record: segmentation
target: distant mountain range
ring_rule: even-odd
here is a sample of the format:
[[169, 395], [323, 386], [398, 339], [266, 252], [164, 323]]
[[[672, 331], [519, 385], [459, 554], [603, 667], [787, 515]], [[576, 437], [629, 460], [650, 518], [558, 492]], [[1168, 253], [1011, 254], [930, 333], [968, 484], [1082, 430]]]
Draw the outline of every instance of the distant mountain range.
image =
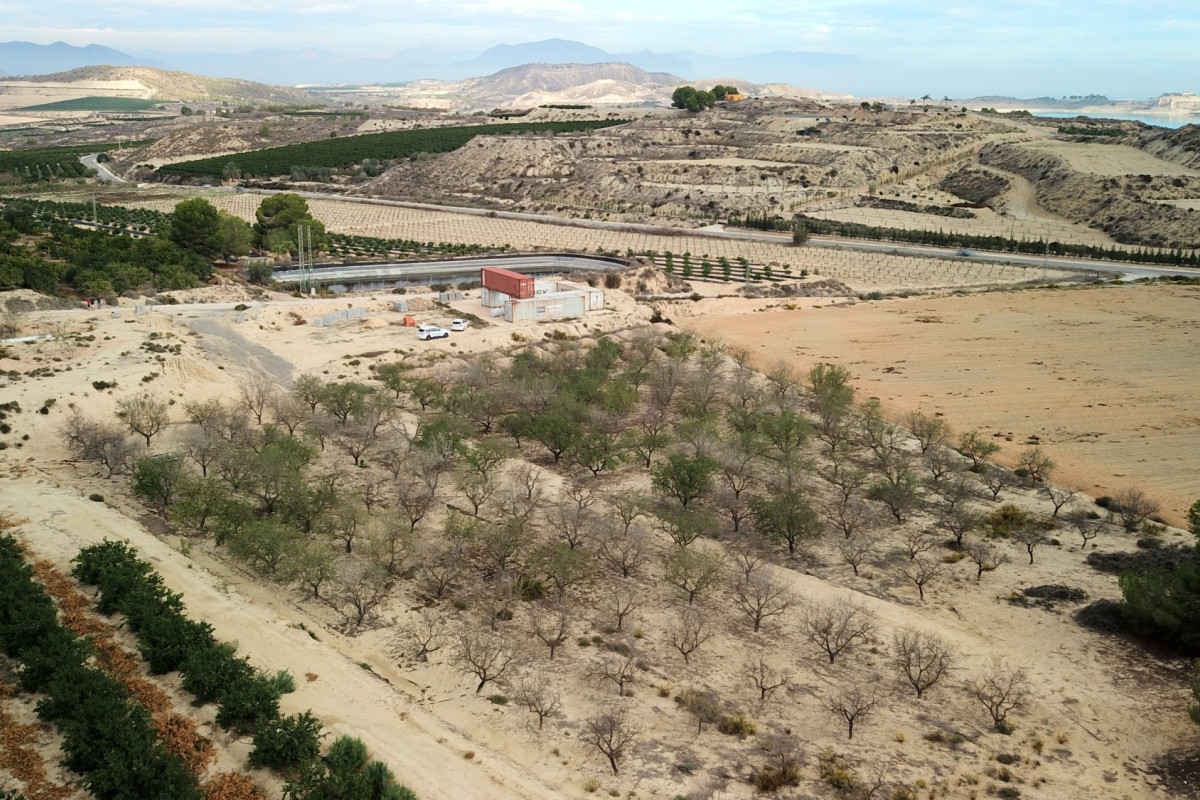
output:
[[40, 75], [68, 71], [80, 67], [103, 65], [126, 66], [146, 66], [164, 69], [171, 69], [166, 64], [151, 59], [136, 57], [108, 47], [94, 44], [78, 47], [61, 42], [43, 45], [20, 41], [0, 42], [0, 74], [11, 76]]
[[148, 51], [133, 55], [97, 45], [75, 47], [60, 42], [49, 45], [15, 42], [0, 43], [0, 70], [13, 75], [39, 75], [65, 71], [81, 66], [106, 64], [149, 66], [215, 77], [233, 77], [278, 85], [323, 84], [399, 83], [422, 79], [457, 80], [487, 75], [524, 64], [594, 64], [622, 62], [652, 73], [667, 73], [688, 81], [723, 77], [758, 83], [784, 83], [842, 91], [849, 85], [865, 86], [882, 71], [882, 65], [859, 57], [824, 53], [779, 51], [738, 58], [721, 58], [693, 52], [671, 53], [613, 53], [579, 42], [552, 38], [541, 42], [495, 46], [481, 53], [421, 48], [403, 50], [387, 58], [349, 57], [318, 49], [284, 50], [258, 50], [241, 53], [171, 53]]
[[[544, 41], [491, 47], [481, 53], [429, 47], [404, 49], [388, 57], [346, 56], [319, 49], [261, 50], [234, 53], [145, 51], [131, 54], [96, 45], [76, 47], [60, 42], [45, 46], [24, 42], [0, 43], [0, 75], [39, 75], [99, 64], [148, 66], [212, 77], [228, 77], [286, 86], [302, 84], [394, 84], [426, 79], [457, 81], [527, 64], [575, 64], [626, 63], [651, 73], [669, 73], [689, 82], [724, 79], [735, 83], [784, 84], [864, 97], [889, 97], [1014, 95], [1021, 96], [1102, 91], [1112, 97], [1145, 98], [1168, 92], [1196, 91], [1195, 76], [1200, 74], [1200, 60], [1185, 62], [1145, 59], [1074, 61], [1053, 57], [1019, 60], [1008, 63], [977, 62], [925, 65], [885, 63], [858, 56], [806, 51], [777, 51], [730, 58], [689, 51], [614, 53], [577, 41], [550, 39]], [[1178, 85], [1161, 84], [1164, 74]]]

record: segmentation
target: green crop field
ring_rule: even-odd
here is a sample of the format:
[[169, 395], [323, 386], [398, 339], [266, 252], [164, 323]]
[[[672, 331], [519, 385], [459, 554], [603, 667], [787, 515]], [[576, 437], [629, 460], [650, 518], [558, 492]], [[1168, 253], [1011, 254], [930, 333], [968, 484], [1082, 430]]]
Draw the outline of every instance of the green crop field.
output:
[[158, 104], [151, 101], [134, 98], [91, 96], [24, 107], [16, 110], [21, 111], [84, 111], [107, 112], [131, 112], [147, 110]]
[[129, 147], [143, 146], [153, 140], [123, 143], [99, 143], [35, 149], [0, 151], [0, 174], [11, 174], [26, 182], [34, 182], [65, 178], [85, 177], [89, 172], [79, 161], [80, 156], [114, 150], [120, 146]]
[[221, 175], [227, 165], [234, 163], [242, 176], [263, 178], [287, 174], [295, 167], [333, 169], [350, 167], [369, 159], [387, 160], [407, 157], [420, 153], [441, 153], [458, 149], [476, 136], [582, 132], [624, 123], [627, 120], [596, 120], [588, 121], [498, 124], [399, 131], [343, 137], [166, 165], [159, 168], [160, 173], [190, 177], [215, 177]]

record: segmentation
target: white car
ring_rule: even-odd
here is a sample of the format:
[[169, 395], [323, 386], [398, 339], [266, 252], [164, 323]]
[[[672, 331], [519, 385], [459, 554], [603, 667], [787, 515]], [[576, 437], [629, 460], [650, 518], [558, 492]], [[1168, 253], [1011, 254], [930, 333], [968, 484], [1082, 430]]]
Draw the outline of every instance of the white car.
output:
[[423, 325], [418, 328], [418, 339], [423, 340], [445, 338], [449, 336], [450, 332], [437, 326], [429, 325]]
[[469, 325], [468, 321], [460, 318], [461, 319], [455, 319], [451, 322], [450, 329], [453, 331], [465, 331]]

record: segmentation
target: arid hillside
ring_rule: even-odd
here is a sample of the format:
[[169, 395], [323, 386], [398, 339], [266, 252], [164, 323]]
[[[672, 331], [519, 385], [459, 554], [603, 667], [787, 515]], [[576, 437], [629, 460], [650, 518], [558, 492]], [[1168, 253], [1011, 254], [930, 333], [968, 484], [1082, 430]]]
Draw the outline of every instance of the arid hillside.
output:
[[1005, 128], [970, 114], [932, 112], [928, 114], [873, 112], [795, 100], [753, 100], [727, 104], [706, 113], [663, 112], [643, 117], [625, 126], [578, 137], [479, 140], [460, 150], [436, 158], [399, 165], [358, 190], [370, 195], [465, 199], [523, 209], [571, 213], [606, 212], [641, 218], [719, 218], [731, 213], [790, 214], [808, 203], [831, 195], [858, 194], [870, 185], [976, 148]]

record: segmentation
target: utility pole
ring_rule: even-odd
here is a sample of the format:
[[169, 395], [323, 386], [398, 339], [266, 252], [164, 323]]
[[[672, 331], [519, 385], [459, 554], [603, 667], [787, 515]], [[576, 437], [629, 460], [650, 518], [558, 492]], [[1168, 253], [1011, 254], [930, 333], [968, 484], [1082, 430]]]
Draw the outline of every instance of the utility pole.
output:
[[311, 232], [309, 226], [302, 222], [297, 224], [297, 232], [298, 268], [301, 293], [315, 293], [315, 288], [312, 264], [311, 243]]

